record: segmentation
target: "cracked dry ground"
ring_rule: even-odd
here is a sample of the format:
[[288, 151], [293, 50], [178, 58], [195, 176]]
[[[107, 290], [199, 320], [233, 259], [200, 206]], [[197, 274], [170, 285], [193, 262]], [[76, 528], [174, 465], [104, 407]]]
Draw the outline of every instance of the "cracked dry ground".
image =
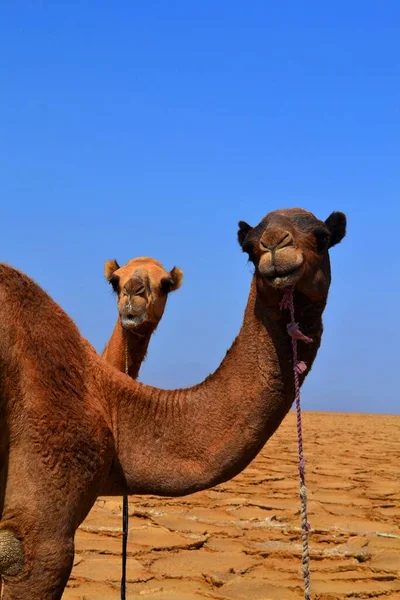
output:
[[[183, 498], [131, 497], [128, 572], [128, 599], [145, 598], [151, 600], [198, 600], [206, 598], [237, 600], [293, 600], [303, 598], [300, 570], [299, 507], [295, 414], [291, 412], [262, 452], [244, 472], [231, 481], [210, 490]], [[312, 596], [312, 600], [332, 600], [348, 598], [369, 598], [400, 599], [400, 416], [305, 413], [303, 417], [309, 503]], [[118, 600], [121, 565], [121, 500], [117, 498], [100, 498], [77, 533], [75, 565], [64, 598], [68, 600]]]

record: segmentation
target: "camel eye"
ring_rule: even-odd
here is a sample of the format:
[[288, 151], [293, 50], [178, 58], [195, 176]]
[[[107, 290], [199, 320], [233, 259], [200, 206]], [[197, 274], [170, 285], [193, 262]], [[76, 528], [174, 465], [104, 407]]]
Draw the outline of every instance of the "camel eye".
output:
[[171, 291], [172, 287], [174, 284], [172, 277], [164, 277], [161, 281], [161, 290], [163, 294], [167, 294]]
[[254, 259], [254, 250], [253, 243], [249, 241], [245, 241], [242, 247], [242, 251], [248, 254], [250, 260], [253, 261]]
[[319, 227], [314, 230], [314, 235], [316, 240], [318, 253], [322, 251], [326, 248], [327, 242], [329, 236], [329, 232], [323, 228]]
[[245, 242], [243, 245], [243, 251], [248, 253], [250, 252], [252, 248], [252, 244], [249, 242]]
[[110, 283], [112, 287], [114, 292], [118, 292], [119, 288], [119, 284], [120, 278], [116, 275], [112, 275], [109, 279], [109, 283]]

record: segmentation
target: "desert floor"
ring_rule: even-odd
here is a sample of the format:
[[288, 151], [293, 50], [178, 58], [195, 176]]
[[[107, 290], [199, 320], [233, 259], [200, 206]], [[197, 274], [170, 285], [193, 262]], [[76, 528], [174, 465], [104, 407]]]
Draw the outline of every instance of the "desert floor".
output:
[[[211, 490], [180, 499], [131, 496], [127, 599], [197, 600], [208, 598], [236, 600], [291, 600], [303, 598], [300, 559], [301, 554], [295, 414], [291, 412], [258, 458], [237, 478]], [[333, 600], [347, 598], [400, 599], [400, 416], [303, 413], [310, 525], [312, 600]], [[64, 598], [68, 600], [118, 600], [121, 565], [121, 500], [117, 498], [101, 498], [77, 533], [75, 565]]]

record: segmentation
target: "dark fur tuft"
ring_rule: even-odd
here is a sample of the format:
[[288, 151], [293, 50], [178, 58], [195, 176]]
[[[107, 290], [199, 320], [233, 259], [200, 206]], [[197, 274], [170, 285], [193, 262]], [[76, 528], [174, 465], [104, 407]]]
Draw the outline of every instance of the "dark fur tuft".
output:
[[119, 284], [120, 280], [119, 276], [115, 275], [111, 275], [110, 279], [109, 277], [109, 282], [112, 286], [114, 292], [117, 293], [118, 293], [119, 289]]
[[174, 266], [172, 270], [170, 271], [169, 276], [165, 277], [161, 280], [161, 290], [165, 295], [180, 288], [182, 284], [183, 278], [183, 272], [179, 267]]

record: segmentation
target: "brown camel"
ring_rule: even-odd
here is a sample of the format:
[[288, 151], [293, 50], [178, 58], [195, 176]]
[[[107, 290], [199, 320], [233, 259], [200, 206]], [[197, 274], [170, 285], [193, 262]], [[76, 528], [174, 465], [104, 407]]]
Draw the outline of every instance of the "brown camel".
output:
[[128, 366], [128, 374], [135, 380], [138, 376], [140, 367], [146, 355], [150, 339], [163, 315], [169, 293], [178, 289], [182, 285], [183, 273], [180, 268], [174, 267], [169, 273], [165, 270], [161, 263], [152, 258], [146, 257], [140, 257], [131, 260], [121, 268], [115, 260], [110, 260], [105, 263], [105, 275], [117, 296], [119, 317], [109, 341], [102, 354], [105, 360], [121, 371], [125, 372]]
[[[177, 289], [182, 285], [183, 273], [179, 268], [175, 267], [168, 273], [160, 262], [148, 257], [140, 257], [131, 260], [122, 267], [114, 260], [107, 260], [104, 266], [106, 278], [116, 294], [119, 316], [110, 339], [102, 354], [104, 359], [118, 369], [134, 379], [138, 377], [141, 365], [146, 355], [150, 340], [163, 315], [169, 293]], [[124, 496], [123, 503], [123, 511], [128, 515], [129, 505], [128, 496]], [[126, 545], [127, 531], [124, 530], [124, 541]]]
[[162, 496], [181, 496], [214, 486], [233, 477], [246, 467], [276, 430], [292, 405], [294, 394], [291, 341], [286, 329], [290, 316], [279, 308], [284, 288], [293, 285], [296, 316], [304, 333], [313, 339], [312, 343], [299, 345], [299, 360], [305, 361], [310, 369], [321, 342], [322, 318], [331, 278], [328, 250], [345, 236], [346, 219], [342, 213], [333, 213], [324, 223], [300, 208], [271, 212], [254, 228], [241, 221], [238, 235], [240, 244], [256, 267], [240, 332], [218, 369], [202, 383], [191, 388], [166, 391], [141, 384], [108, 365], [81, 336], [72, 321], [44, 291], [26, 276], [6, 265], [0, 266], [0, 371], [1, 377], [0, 506], [2, 518], [0, 528], [0, 572], [4, 578], [3, 600], [60, 600], [73, 564], [75, 532], [99, 494], [154, 494]]

